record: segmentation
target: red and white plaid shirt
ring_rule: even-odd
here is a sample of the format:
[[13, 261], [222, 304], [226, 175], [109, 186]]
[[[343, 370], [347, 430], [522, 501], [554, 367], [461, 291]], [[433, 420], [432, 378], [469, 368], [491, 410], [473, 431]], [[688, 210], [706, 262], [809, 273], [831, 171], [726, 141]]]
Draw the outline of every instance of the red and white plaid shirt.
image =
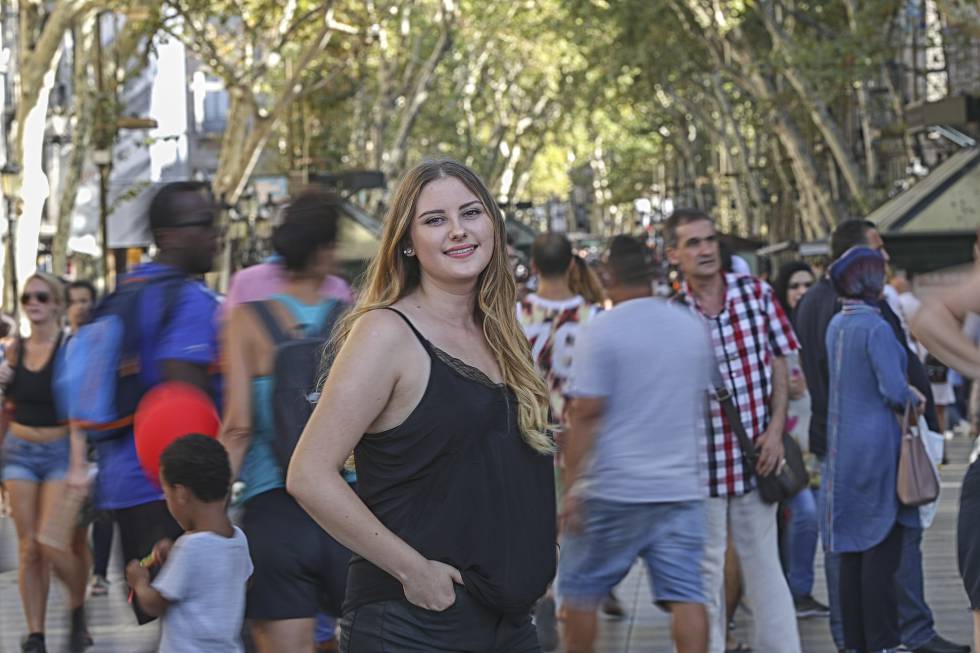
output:
[[[694, 313], [704, 320], [710, 332], [719, 369], [738, 409], [746, 433], [755, 442], [764, 432], [769, 422], [769, 402], [772, 391], [772, 357], [783, 357], [800, 347], [786, 315], [774, 297], [771, 287], [763, 281], [747, 275], [725, 274], [726, 293], [724, 307], [718, 316], [707, 316], [685, 284], [674, 300], [690, 307]], [[725, 418], [720, 404], [710, 392], [709, 396], [710, 414], [703, 460], [709, 473], [709, 491], [711, 497], [740, 496], [752, 489], [751, 475], [731, 426]]]

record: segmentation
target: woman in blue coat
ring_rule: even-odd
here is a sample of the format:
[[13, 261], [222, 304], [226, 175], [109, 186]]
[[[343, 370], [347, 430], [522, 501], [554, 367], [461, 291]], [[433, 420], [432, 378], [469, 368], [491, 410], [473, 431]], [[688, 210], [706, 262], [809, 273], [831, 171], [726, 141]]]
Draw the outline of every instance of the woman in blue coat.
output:
[[901, 644], [894, 577], [901, 559], [902, 528], [919, 526], [917, 509], [900, 505], [895, 489], [901, 441], [900, 421], [907, 406], [924, 404], [923, 396], [908, 384], [906, 373], [906, 354], [876, 307], [885, 282], [885, 260], [879, 252], [866, 247], [854, 247], [843, 255], [830, 269], [830, 275], [844, 306], [829, 324], [826, 340], [830, 371], [830, 396], [828, 412], [828, 499], [825, 516], [830, 550], [841, 554], [840, 591], [846, 649], [862, 652], [891, 651]]

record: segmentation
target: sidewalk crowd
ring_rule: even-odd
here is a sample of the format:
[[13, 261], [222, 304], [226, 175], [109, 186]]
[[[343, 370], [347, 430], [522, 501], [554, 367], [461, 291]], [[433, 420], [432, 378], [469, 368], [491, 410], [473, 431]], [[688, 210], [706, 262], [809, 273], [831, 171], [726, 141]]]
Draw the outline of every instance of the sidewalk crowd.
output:
[[[29, 327], [22, 336], [6, 316], [0, 380], [4, 401], [0, 479], [18, 534], [18, 579], [25, 621], [23, 653], [61, 649], [44, 638], [50, 574], [67, 587], [71, 623], [68, 651], [99, 650], [86, 622], [86, 603], [110, 591], [128, 591], [137, 623], [162, 619], [161, 652], [353, 653], [463, 651], [515, 653], [594, 651], [599, 613], [623, 616], [614, 590], [638, 560], [645, 564], [653, 602], [671, 615], [671, 636], [677, 653], [801, 653], [797, 618], [824, 619], [839, 652], [965, 653], [972, 649], [938, 634], [924, 592], [921, 541], [935, 511], [937, 449], [947, 431], [967, 427], [976, 435], [980, 376], [980, 266], [959, 287], [917, 298], [910, 273], [893, 268], [873, 223], [849, 219], [833, 230], [827, 266], [786, 260], [770, 283], [725, 250], [710, 214], [679, 208], [663, 224], [663, 247], [626, 235], [613, 237], [599, 260], [585, 261], [564, 234], [544, 233], [533, 242], [529, 282], [518, 289], [501, 211], [478, 175], [451, 159], [421, 162], [403, 177], [389, 204], [377, 253], [355, 290], [334, 274], [341, 202], [330, 193], [312, 189], [296, 194], [281, 212], [270, 259], [236, 274], [224, 299], [203, 285], [217, 252], [217, 204], [204, 183], [182, 181], [161, 186], [148, 208], [156, 256], [120, 277], [115, 291], [100, 299], [91, 283], [37, 273], [24, 282], [19, 311]], [[980, 644], [980, 467], [974, 462], [963, 481], [957, 558]], [[113, 529], [119, 533], [127, 589], [107, 581]], [[752, 641], [736, 642], [730, 622], [740, 603], [752, 615]], [[175, 398], [182, 392], [215, 417], [210, 432]], [[826, 574], [827, 605], [813, 597], [817, 553]], [[147, 422], [150, 404], [169, 401], [170, 419]]]

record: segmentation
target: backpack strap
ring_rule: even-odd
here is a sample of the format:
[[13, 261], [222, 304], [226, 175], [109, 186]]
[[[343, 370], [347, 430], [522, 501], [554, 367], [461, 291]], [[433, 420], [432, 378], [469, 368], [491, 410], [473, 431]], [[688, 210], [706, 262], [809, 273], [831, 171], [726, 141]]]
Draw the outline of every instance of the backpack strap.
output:
[[273, 313], [270, 306], [270, 300], [265, 301], [258, 301], [248, 302], [248, 304], [263, 325], [267, 333], [276, 346], [293, 338], [286, 333]]
[[333, 328], [340, 318], [346, 311], [347, 305], [339, 300], [335, 299], [329, 299], [326, 308], [326, 313], [322, 321], [320, 332], [320, 336], [324, 339], [329, 339], [332, 333]]

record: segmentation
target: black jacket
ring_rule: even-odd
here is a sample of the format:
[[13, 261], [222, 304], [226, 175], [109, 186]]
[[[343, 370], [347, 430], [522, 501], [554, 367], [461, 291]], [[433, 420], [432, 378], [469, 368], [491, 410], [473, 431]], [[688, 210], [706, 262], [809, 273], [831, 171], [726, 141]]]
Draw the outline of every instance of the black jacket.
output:
[[[826, 453], [828, 398], [829, 390], [829, 368], [826, 350], [826, 335], [829, 322], [840, 309], [841, 303], [830, 280], [824, 277], [807, 292], [796, 307], [792, 317], [793, 326], [801, 345], [800, 358], [811, 399], [811, 409], [812, 413], [809, 430], [810, 451], [822, 459]], [[927, 399], [926, 419], [931, 430], [938, 431], [938, 424], [933, 397], [925, 368], [917, 356], [909, 349], [901, 323], [885, 300], [878, 303], [882, 316], [891, 326], [899, 342], [906, 351], [908, 361], [907, 370], [910, 384], [924, 394]]]

